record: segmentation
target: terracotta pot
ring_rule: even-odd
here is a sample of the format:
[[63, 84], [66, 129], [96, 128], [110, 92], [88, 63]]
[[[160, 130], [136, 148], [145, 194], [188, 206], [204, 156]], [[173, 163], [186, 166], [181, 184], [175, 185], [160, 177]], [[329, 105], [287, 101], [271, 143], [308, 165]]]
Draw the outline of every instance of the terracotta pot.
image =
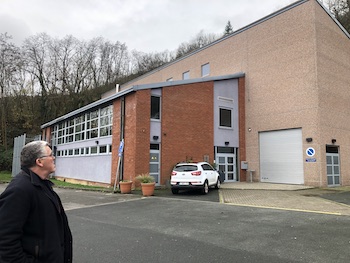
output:
[[141, 188], [143, 196], [150, 196], [154, 195], [155, 183], [156, 182], [151, 182], [153, 183], [141, 183]]
[[132, 183], [132, 181], [127, 181], [129, 182], [119, 182], [120, 191], [122, 194], [126, 194], [131, 193]]

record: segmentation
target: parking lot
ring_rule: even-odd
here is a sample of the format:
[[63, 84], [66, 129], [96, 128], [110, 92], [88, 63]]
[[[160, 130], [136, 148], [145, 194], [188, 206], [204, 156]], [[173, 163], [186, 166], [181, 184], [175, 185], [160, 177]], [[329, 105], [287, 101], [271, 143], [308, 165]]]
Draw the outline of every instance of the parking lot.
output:
[[[350, 219], [348, 215], [322, 211], [303, 210], [289, 207], [293, 202], [286, 202], [291, 199], [295, 200], [294, 204], [300, 202], [328, 207], [330, 205], [341, 206], [349, 210], [349, 206], [318, 196], [315, 190], [296, 190], [290, 191], [253, 189], [229, 189], [213, 190], [204, 196], [198, 193], [184, 193], [177, 195], [170, 194], [170, 190], [157, 190], [155, 196], [143, 198], [139, 192], [127, 195], [56, 188], [66, 209], [74, 238], [74, 262], [187, 262], [322, 262], [347, 262], [350, 255], [349, 244]], [[278, 199], [285, 199], [274, 207], [266, 206]], [[317, 193], [322, 195], [331, 193], [326, 191]], [[234, 203], [227, 203], [229, 199]], [[309, 203], [309, 198], [314, 201]]]

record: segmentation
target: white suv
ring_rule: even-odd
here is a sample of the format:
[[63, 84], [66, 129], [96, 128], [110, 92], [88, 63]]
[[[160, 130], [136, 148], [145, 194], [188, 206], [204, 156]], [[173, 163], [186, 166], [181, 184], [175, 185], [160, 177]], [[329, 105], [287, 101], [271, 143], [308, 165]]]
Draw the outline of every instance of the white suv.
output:
[[210, 186], [215, 186], [215, 188], [220, 188], [220, 175], [209, 163], [205, 162], [199, 162], [197, 163], [180, 163], [176, 165], [173, 169], [171, 176], [171, 189], [173, 194], [178, 194], [179, 190], [186, 189], [200, 189], [203, 194], [207, 194]]

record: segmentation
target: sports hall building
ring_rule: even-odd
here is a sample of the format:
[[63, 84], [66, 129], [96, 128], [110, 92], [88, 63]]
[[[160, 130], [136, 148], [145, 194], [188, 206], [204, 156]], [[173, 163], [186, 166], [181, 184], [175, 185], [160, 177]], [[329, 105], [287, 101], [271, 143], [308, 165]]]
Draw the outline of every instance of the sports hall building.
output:
[[56, 154], [56, 176], [70, 180], [109, 185], [113, 185], [116, 179], [133, 179], [137, 174], [149, 172], [155, 178], [158, 185], [166, 185], [169, 181], [172, 168], [176, 163], [184, 161], [208, 161], [224, 172], [226, 182], [247, 181], [252, 174], [252, 181], [262, 182], [316, 186], [350, 185], [350, 36], [318, 0], [300, 0], [196, 51], [137, 78], [119, 87], [99, 100], [42, 125], [43, 138], [51, 142]]

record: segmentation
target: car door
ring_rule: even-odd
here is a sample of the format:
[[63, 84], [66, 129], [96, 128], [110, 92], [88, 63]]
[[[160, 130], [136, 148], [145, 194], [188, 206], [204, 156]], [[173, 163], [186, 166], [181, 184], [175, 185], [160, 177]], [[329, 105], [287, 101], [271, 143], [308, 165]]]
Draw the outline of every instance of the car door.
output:
[[203, 164], [202, 166], [204, 173], [205, 173], [208, 180], [209, 185], [213, 185], [215, 182], [214, 176], [215, 177], [213, 168], [208, 164]]

